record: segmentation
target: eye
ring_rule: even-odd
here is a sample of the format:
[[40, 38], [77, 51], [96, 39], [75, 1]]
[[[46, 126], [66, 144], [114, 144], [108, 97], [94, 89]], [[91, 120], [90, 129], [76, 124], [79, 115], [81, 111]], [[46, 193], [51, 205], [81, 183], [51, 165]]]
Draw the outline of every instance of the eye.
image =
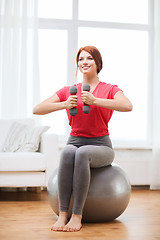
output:
[[83, 59], [84, 58], [79, 58], [79, 61], [82, 61]]
[[93, 58], [92, 57], [88, 57], [89, 60], [93, 60]]

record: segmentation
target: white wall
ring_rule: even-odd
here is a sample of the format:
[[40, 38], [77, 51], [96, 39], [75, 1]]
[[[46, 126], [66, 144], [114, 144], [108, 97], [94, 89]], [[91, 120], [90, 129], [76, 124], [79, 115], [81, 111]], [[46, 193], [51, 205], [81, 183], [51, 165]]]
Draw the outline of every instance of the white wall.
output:
[[132, 185], [150, 185], [150, 174], [152, 155], [152, 150], [144, 149], [140, 150], [142, 149], [133, 150], [135, 149], [126, 150], [122, 149], [115, 149], [115, 158], [114, 162], [121, 166], [128, 176]]

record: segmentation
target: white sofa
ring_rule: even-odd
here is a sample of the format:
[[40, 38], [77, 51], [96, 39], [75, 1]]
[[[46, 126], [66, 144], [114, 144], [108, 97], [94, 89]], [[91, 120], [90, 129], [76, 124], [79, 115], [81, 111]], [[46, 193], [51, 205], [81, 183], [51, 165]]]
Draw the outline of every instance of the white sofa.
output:
[[[27, 152], [23, 151], [11, 152], [4, 152], [4, 145], [11, 130], [11, 127], [16, 120], [0, 120], [0, 187], [43, 187], [47, 186], [48, 180], [50, 175], [58, 165], [59, 156], [58, 151], [58, 140], [56, 135], [51, 133], [46, 132], [41, 134], [39, 147], [36, 152]], [[34, 126], [34, 119], [24, 119], [22, 120], [18, 120], [19, 123], [22, 123], [28, 126]]]

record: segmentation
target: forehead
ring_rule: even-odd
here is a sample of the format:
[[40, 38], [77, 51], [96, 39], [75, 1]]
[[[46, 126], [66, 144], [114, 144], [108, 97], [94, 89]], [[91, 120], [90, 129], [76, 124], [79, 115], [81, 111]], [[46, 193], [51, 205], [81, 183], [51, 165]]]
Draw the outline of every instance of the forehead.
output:
[[79, 56], [80, 57], [84, 57], [93, 56], [91, 54], [84, 50], [82, 50]]

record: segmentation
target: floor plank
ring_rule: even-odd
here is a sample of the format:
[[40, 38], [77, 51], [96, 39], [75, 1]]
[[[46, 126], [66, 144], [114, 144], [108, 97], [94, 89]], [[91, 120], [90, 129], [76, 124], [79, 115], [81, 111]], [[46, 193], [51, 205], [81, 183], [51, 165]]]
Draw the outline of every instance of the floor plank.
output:
[[91, 224], [85, 223], [80, 231], [75, 233], [57, 232], [50, 231], [50, 226], [55, 222], [56, 216], [53, 212], [47, 200], [47, 195], [46, 190], [40, 193], [32, 192], [0, 192], [0, 239], [7, 240], [22, 240], [28, 239], [47, 240], [76, 239], [80, 240], [84, 239], [86, 240], [90, 239], [95, 240], [146, 240], [160, 240], [160, 191], [140, 190], [132, 190], [130, 202], [127, 208], [123, 214], [113, 222], [105, 223]]

